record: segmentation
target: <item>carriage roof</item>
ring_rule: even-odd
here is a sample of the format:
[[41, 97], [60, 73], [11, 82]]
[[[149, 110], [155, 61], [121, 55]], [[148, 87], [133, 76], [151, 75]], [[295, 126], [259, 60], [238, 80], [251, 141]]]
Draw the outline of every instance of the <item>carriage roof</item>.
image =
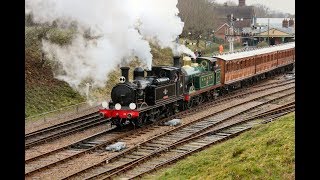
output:
[[279, 51], [288, 49], [295, 48], [295, 42], [291, 42], [289, 43], [281, 44], [267, 47], [255, 49], [253, 50], [243, 51], [231, 53], [228, 53], [212, 57], [217, 58], [227, 61], [242, 58], [258, 55], [259, 55], [276, 51]]

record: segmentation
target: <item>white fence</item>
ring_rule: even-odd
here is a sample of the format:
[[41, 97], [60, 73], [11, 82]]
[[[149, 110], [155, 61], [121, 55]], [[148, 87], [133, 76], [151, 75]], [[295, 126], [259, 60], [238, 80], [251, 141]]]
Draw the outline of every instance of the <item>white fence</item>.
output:
[[95, 103], [97, 104], [90, 105], [86, 102], [83, 102], [81, 103], [65, 107], [55, 110], [39, 114], [25, 118], [25, 122], [29, 121], [33, 121], [37, 120], [37, 121], [41, 120], [47, 122], [45, 121], [49, 121], [57, 119], [70, 119], [80, 117], [87, 114], [92, 113], [98, 110], [100, 104]]

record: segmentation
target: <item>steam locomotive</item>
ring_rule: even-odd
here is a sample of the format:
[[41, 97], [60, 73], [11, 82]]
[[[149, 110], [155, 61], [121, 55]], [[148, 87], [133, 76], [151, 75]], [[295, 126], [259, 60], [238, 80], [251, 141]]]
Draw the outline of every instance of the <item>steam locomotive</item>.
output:
[[253, 83], [270, 76], [292, 70], [295, 57], [294, 51], [295, 43], [290, 43], [249, 51], [239, 52], [211, 57], [199, 57], [193, 60], [187, 56], [183, 57], [183, 65], [181, 68], [180, 61], [181, 57], [177, 56], [173, 57], [173, 62], [174, 66], [153, 66], [151, 70], [145, 70], [140, 67], [135, 68], [133, 72], [133, 80], [129, 82], [129, 67], [121, 67], [122, 75], [119, 79], [119, 83], [113, 87], [110, 102], [102, 102], [102, 107], [100, 110], [100, 115], [106, 118], [110, 118], [112, 124], [121, 127], [131, 123], [135, 126], [142, 126], [147, 123], [156, 121], [161, 118], [170, 116], [176, 112], [183, 111], [206, 101], [210, 101], [223, 94], [246, 85]]

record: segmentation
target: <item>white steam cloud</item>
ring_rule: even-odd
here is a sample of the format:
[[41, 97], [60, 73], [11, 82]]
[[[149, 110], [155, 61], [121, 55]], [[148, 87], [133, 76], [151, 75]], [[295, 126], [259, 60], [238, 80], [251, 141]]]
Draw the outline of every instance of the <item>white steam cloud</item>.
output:
[[[76, 0], [26, 0], [26, 13], [32, 13], [35, 22], [44, 23], [51, 23], [58, 18], [61, 22], [69, 24], [75, 20], [78, 24], [77, 33], [71, 44], [67, 46], [62, 46], [43, 40], [43, 49], [47, 55], [53, 57], [61, 64], [62, 70], [55, 73], [56, 78], [65, 81], [78, 91], [83, 92], [79, 86], [84, 80], [89, 79], [93, 81], [93, 87], [102, 87], [105, 85], [107, 74], [117, 66], [124, 59], [129, 59], [136, 56], [146, 64], [149, 70], [152, 64], [152, 58], [151, 49], [149, 42], [156, 43], [162, 47], [170, 47], [175, 55], [183, 53], [189, 54], [194, 57], [193, 52], [183, 45], [177, 44], [174, 40], [181, 34], [184, 24], [178, 16], [177, 0]], [[85, 39], [83, 35], [89, 28], [91, 35], [100, 36], [99, 38], [92, 40]]]

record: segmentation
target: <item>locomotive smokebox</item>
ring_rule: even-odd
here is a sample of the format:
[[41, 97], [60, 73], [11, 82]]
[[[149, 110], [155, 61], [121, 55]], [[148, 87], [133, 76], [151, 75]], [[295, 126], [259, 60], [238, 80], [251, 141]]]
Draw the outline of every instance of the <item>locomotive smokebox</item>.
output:
[[134, 69], [133, 76], [134, 80], [144, 79], [144, 69], [140, 67], [138, 67]]
[[129, 82], [129, 71], [130, 67], [121, 67], [120, 70], [121, 68], [122, 76], [125, 77], [125, 82]]
[[174, 67], [176, 67], [180, 68], [181, 64], [180, 66], [180, 56], [173, 56], [173, 61]]

